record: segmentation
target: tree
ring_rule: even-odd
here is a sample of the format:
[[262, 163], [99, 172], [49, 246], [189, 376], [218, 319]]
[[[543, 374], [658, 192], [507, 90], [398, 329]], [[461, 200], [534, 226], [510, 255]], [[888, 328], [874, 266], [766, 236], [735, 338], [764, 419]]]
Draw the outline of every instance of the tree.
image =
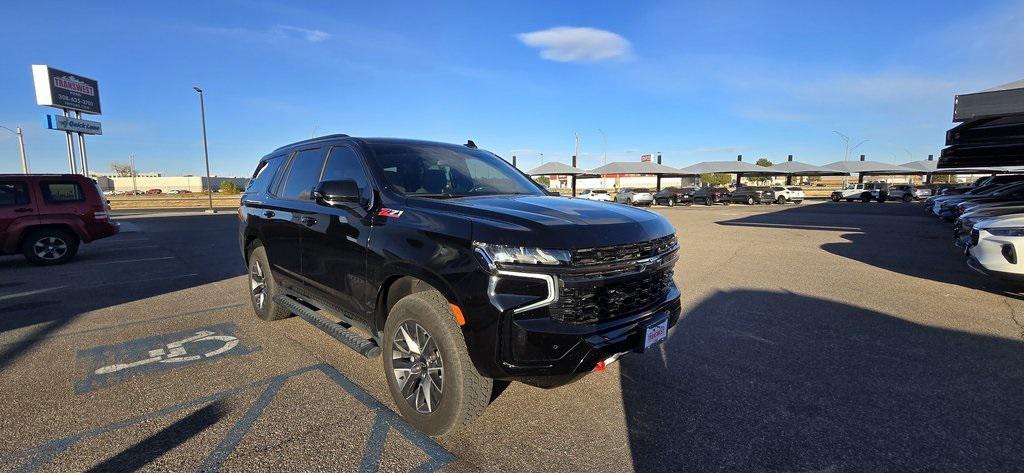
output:
[[230, 180], [223, 180], [220, 185], [220, 189], [221, 193], [228, 194], [237, 194], [241, 193], [241, 189], [239, 187], [234, 181]]
[[757, 160], [756, 165], [764, 167], [769, 167], [773, 166], [773, 162], [769, 160], [766, 158], [761, 158]]
[[116, 174], [117, 177], [131, 177], [133, 174], [132, 166], [128, 163], [124, 163], [112, 162], [111, 167], [112, 171]]
[[537, 183], [541, 184], [545, 187], [550, 187], [550, 180], [551, 179], [546, 176], [536, 176], [538, 177], [534, 177], [534, 179]]
[[732, 180], [731, 176], [727, 174], [715, 173], [700, 174], [700, 179], [703, 184], [707, 186], [717, 187], [726, 185], [730, 184]]

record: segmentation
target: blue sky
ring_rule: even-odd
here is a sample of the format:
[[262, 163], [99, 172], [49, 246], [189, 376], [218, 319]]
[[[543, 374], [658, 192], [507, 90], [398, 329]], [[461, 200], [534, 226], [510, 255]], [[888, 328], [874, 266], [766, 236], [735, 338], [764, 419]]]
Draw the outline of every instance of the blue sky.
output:
[[[283, 144], [317, 134], [341, 132], [357, 136], [397, 136], [463, 143], [468, 138], [503, 156], [517, 154], [524, 169], [549, 160], [567, 161], [573, 150], [573, 132], [581, 134], [581, 167], [598, 167], [606, 151], [608, 161], [637, 160], [642, 153], [662, 152], [666, 164], [682, 167], [697, 161], [764, 157], [779, 162], [789, 153], [804, 161], [821, 164], [842, 159], [843, 142], [831, 130], [845, 132], [870, 159], [900, 163], [938, 153], [951, 122], [953, 96], [1024, 78], [1024, 2], [881, 2], [511, 2], [503, 6], [448, 2], [397, 8], [386, 2], [186, 2], [18, 2], [5, 5], [0, 68], [0, 125], [26, 128], [27, 151], [33, 172], [67, 171], [63, 134], [41, 128], [42, 117], [53, 110], [35, 105], [29, 65], [46, 64], [97, 79], [102, 95], [104, 136], [88, 138], [91, 169], [108, 171], [110, 164], [135, 153], [139, 170], [201, 174], [203, 163], [195, 84], [205, 88], [212, 172], [219, 175], [248, 175], [261, 155]], [[0, 129], [0, 173], [20, 171], [15, 136]]]

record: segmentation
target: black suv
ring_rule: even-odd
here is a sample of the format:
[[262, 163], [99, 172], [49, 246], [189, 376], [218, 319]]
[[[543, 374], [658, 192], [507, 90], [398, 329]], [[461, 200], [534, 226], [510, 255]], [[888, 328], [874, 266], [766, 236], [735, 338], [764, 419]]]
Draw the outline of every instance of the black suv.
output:
[[239, 241], [248, 266], [252, 306], [259, 317], [270, 321], [297, 314], [367, 357], [383, 356], [385, 376], [400, 413], [419, 430], [440, 436], [478, 417], [491, 399], [493, 380], [519, 381], [541, 387], [557, 387], [604, 367], [628, 352], [641, 352], [664, 340], [680, 316], [680, 293], [672, 279], [678, 247], [673, 226], [656, 212], [586, 200], [551, 197], [528, 177], [493, 153], [466, 146], [412, 140], [356, 138], [335, 134], [284, 146], [262, 158], [241, 201]]
[[738, 188], [730, 194], [729, 198], [732, 203], [745, 203], [749, 205], [774, 202], [775, 198], [772, 188], [768, 187], [743, 186]]
[[710, 206], [716, 203], [723, 203], [727, 205], [730, 203], [730, 195], [728, 189], [720, 187], [700, 187], [693, 193], [692, 198], [694, 203], [702, 203], [707, 206]]

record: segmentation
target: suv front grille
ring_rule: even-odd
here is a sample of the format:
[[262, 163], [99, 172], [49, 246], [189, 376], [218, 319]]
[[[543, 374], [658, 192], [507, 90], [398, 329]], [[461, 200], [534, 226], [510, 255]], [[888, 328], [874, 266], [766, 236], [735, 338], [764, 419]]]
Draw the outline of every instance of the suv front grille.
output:
[[661, 301], [671, 286], [673, 273], [671, 267], [642, 273], [634, 277], [627, 277], [622, 281], [605, 284], [581, 282], [577, 285], [568, 280], [559, 293], [559, 298], [552, 307], [552, 318], [563, 322], [576, 324], [595, 323], [634, 313], [648, 308]]
[[678, 242], [673, 234], [668, 236], [645, 242], [615, 246], [580, 249], [572, 251], [572, 265], [577, 266], [584, 266], [616, 263], [647, 258], [661, 254], [673, 248]]

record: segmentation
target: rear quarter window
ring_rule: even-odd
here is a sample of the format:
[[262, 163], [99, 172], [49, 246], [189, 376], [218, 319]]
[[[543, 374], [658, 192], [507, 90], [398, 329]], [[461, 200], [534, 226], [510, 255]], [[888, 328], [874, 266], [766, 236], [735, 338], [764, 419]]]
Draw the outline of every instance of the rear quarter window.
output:
[[81, 187], [77, 182], [69, 181], [48, 181], [40, 184], [45, 202], [53, 203], [80, 202], [87, 200]]
[[276, 156], [260, 162], [251, 179], [246, 189], [247, 192], [254, 192], [261, 193], [267, 191], [271, 182], [273, 182], [279, 168], [284, 159], [284, 156]]
[[24, 205], [29, 203], [28, 186], [23, 182], [0, 182], [0, 207], [14, 206], [19, 205]]

